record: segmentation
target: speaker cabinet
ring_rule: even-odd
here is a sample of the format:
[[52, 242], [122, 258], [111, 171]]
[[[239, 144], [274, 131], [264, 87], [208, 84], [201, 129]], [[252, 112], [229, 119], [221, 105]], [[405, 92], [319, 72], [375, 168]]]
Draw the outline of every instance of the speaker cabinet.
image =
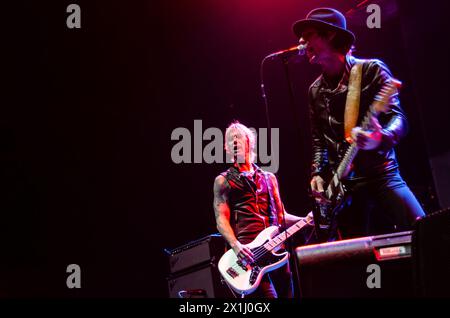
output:
[[385, 297], [410, 297], [414, 295], [411, 253], [412, 247], [412, 231], [403, 232], [384, 235], [359, 238], [299, 247], [295, 250], [299, 266], [300, 293], [302, 298], [362, 298]]
[[221, 276], [217, 268], [217, 262], [225, 251], [225, 242], [220, 234], [212, 234], [200, 239], [189, 242], [181, 246], [171, 250], [165, 250], [168, 255], [169, 270], [170, 274], [167, 278], [169, 293], [169, 298], [218, 298], [233, 297], [227, 285], [222, 281]]
[[215, 264], [210, 264], [205, 266], [198, 268], [180, 275], [170, 276], [168, 280], [169, 298], [226, 298], [233, 297], [229, 288], [222, 280], [219, 272]]

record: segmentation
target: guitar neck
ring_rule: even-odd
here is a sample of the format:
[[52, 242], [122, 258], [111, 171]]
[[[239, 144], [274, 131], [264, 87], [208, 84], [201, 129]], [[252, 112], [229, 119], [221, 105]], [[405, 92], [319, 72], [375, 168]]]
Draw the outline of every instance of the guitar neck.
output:
[[308, 223], [304, 220], [306, 219], [301, 219], [293, 225], [264, 244], [264, 246], [268, 251], [272, 250], [283, 243], [283, 242], [294, 234], [306, 225]]
[[[358, 148], [355, 143], [352, 143], [347, 150], [345, 154], [336, 171], [337, 179], [340, 180], [348, 175], [350, 166], [352, 163], [358, 152]], [[366, 130], [369, 128], [372, 116], [378, 117], [378, 113], [375, 110], [374, 105], [371, 105], [365, 116], [361, 125], [362, 129]]]

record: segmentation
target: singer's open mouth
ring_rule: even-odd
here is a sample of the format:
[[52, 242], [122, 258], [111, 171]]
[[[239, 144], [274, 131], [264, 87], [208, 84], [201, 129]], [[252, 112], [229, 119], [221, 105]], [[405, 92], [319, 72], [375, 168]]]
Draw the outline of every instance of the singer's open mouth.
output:
[[315, 60], [316, 55], [317, 55], [313, 48], [309, 46], [308, 45], [306, 52], [306, 56], [307, 54], [308, 60], [311, 62], [314, 58]]

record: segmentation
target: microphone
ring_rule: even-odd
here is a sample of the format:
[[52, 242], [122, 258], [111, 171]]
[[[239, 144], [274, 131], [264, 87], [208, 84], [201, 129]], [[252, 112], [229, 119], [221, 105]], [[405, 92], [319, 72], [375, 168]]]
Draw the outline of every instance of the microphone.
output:
[[297, 46], [296, 46], [283, 50], [268, 55], [268, 58], [272, 58], [279, 57], [284, 58], [286, 59], [296, 55], [302, 56], [305, 55], [307, 46], [307, 44], [301, 44]]

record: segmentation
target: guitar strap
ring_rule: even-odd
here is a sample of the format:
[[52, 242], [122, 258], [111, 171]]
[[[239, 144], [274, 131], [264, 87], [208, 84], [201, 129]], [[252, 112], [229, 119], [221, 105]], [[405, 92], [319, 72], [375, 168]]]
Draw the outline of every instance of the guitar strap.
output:
[[352, 66], [349, 77], [348, 90], [346, 100], [344, 118], [344, 125], [345, 139], [349, 142], [351, 142], [351, 131], [356, 125], [359, 113], [361, 89], [362, 72], [363, 60], [355, 59], [356, 63]]
[[263, 174], [265, 178], [267, 186], [268, 193], [270, 206], [269, 211], [270, 209], [269, 224], [270, 225], [278, 225], [278, 213], [274, 200], [272, 193], [273, 188], [272, 183], [269, 179], [268, 177], [268, 173], [264, 172]]

